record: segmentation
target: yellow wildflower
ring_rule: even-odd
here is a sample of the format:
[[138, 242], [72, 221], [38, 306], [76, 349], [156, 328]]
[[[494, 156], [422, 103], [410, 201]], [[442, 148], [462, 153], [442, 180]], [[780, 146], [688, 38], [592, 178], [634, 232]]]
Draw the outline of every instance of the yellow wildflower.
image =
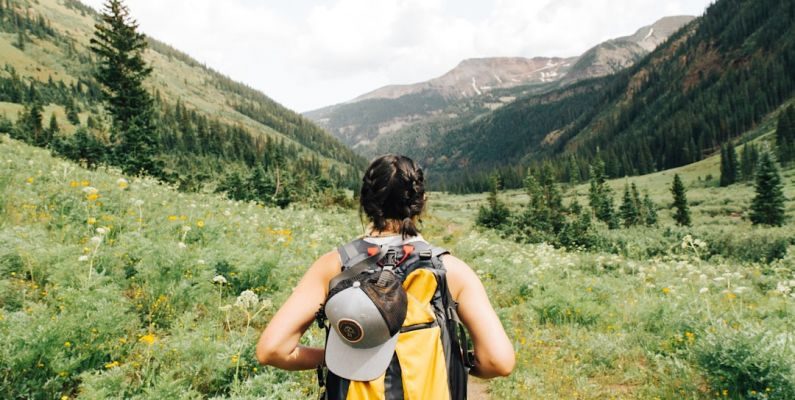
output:
[[203, 228], [205, 226], [205, 222], [202, 220], [198, 220], [196, 224], [198, 228]]
[[117, 361], [111, 361], [113, 362], [107, 363], [105, 364], [105, 368], [108, 369], [110, 369], [119, 366], [119, 362]]
[[70, 181], [69, 185], [71, 186], [69, 187], [75, 188], [79, 186], [79, 182], [72, 180], [74, 181]]
[[169, 215], [168, 218], [169, 221], [175, 221], [179, 218], [175, 215]]
[[64, 347], [69, 348], [72, 346], [71, 342], [67, 341], [65, 342], [64, 343]]
[[662, 288], [662, 293], [666, 295], [670, 293], [671, 289], [667, 287], [663, 287], [665, 288]]
[[86, 180], [82, 180], [84, 181], [81, 181], [81, 186], [86, 187], [88, 187], [90, 184], [90, 182]]
[[122, 178], [120, 178], [117, 180], [117, 184], [119, 188], [123, 190], [129, 187], [129, 183], [126, 179]]
[[156, 336], [150, 333], [139, 338], [139, 342], [142, 342], [148, 344], [146, 345], [151, 345], [157, 340]]
[[34, 178], [32, 177], [30, 177], [26, 179], [26, 183], [28, 184], [32, 184], [34, 180]]
[[92, 217], [89, 217], [86, 224], [93, 225], [97, 222], [96, 218]]

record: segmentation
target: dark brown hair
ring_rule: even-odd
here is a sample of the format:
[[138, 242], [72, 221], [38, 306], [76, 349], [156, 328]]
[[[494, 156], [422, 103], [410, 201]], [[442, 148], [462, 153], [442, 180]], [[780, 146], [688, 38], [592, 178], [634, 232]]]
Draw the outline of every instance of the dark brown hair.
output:
[[404, 238], [408, 236], [416, 236], [419, 232], [414, 219], [420, 215], [423, 210], [425, 203], [424, 175], [422, 170], [414, 161], [407, 157], [399, 155], [388, 154], [379, 157], [372, 161], [363, 176], [360, 194], [360, 206], [377, 231], [383, 231], [387, 226], [387, 220], [395, 220], [400, 222], [400, 232]]

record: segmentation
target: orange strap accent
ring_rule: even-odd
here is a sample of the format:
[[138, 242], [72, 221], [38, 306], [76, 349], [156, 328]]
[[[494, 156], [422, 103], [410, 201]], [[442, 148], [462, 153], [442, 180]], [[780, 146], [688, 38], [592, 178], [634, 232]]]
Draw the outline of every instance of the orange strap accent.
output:
[[368, 257], [369, 256], [373, 256], [379, 253], [380, 251], [378, 247], [369, 247], [367, 250]]

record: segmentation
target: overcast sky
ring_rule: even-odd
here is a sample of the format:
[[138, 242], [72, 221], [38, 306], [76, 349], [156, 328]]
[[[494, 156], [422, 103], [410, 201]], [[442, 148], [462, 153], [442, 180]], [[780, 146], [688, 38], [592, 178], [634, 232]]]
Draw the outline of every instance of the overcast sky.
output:
[[[384, 85], [420, 82], [440, 76], [466, 58], [501, 56], [573, 56], [606, 39], [628, 35], [664, 16], [677, 15], [701, 15], [711, 0], [225, 0], [126, 0], [127, 4], [143, 32], [186, 52], [208, 66], [260, 90], [285, 106], [301, 112], [346, 101]], [[81, 0], [97, 9], [104, 0]]]

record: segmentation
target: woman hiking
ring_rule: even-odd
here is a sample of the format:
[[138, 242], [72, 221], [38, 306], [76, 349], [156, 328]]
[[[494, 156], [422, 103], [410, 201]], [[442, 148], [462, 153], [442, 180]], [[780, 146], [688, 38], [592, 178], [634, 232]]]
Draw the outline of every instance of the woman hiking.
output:
[[[329, 369], [326, 375], [320, 377], [325, 399], [466, 399], [467, 373], [482, 379], [509, 375], [515, 364], [514, 351], [478, 277], [467, 264], [443, 250], [429, 245], [420, 235], [417, 224], [426, 202], [423, 171], [409, 158], [397, 155], [384, 155], [371, 162], [363, 177], [359, 204], [370, 223], [364, 236], [323, 255], [314, 262], [262, 333], [256, 348], [259, 363], [287, 370]], [[304, 332], [316, 319], [328, 329], [325, 349], [302, 346], [299, 342]], [[467, 336], [457, 327], [460, 321], [471, 336], [473, 352], [468, 352]]]

